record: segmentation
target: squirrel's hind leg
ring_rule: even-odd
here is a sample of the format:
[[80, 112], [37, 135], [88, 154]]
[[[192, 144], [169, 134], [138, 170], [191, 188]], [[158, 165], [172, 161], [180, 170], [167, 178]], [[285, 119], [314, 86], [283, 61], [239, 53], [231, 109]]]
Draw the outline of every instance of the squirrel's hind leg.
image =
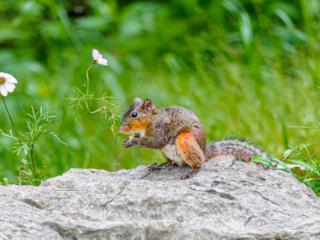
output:
[[206, 157], [195, 137], [195, 135], [190, 131], [184, 131], [179, 134], [176, 139], [176, 146], [177, 150], [185, 162], [186, 163], [193, 169], [189, 172], [181, 177], [181, 179], [186, 179], [191, 177], [195, 173], [199, 171], [201, 166], [201, 163], [205, 162]]

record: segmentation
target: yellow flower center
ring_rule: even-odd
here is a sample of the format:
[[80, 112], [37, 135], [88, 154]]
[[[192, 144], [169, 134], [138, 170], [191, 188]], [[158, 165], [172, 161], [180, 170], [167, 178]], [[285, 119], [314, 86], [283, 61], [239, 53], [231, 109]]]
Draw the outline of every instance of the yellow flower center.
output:
[[0, 85], [4, 83], [5, 83], [5, 78], [1, 77], [0, 78]]

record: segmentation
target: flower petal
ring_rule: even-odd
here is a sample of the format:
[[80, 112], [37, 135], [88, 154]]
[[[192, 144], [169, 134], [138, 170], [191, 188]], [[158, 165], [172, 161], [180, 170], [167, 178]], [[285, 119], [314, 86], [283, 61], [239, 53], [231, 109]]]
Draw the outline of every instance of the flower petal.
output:
[[93, 60], [98, 61], [96, 60], [102, 57], [102, 56], [97, 49], [92, 49], [92, 56]]
[[7, 82], [8, 82], [16, 84], [18, 83], [17, 79], [12, 75], [8, 73], [2, 72], [0, 72], [0, 78], [4, 79], [6, 83]]
[[14, 78], [11, 74], [10, 77], [9, 76], [6, 80], [8, 83], [17, 84], [18, 82], [15, 77]]
[[7, 90], [4, 85], [0, 85], [0, 91], [1, 95], [5, 97], [5, 95], [6, 97], [8, 93]]
[[5, 83], [4, 86], [7, 90], [8, 92], [12, 93], [14, 91], [15, 87], [15, 85], [11, 83]]
[[104, 66], [108, 65], [108, 63], [107, 59], [103, 58], [101, 58], [97, 60], [97, 63], [101, 65], [106, 65]]

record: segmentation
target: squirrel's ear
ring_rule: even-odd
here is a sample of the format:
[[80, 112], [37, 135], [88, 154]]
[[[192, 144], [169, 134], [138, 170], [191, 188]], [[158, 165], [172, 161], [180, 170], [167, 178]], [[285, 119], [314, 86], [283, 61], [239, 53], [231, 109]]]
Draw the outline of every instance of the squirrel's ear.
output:
[[148, 111], [149, 111], [153, 108], [153, 104], [151, 100], [152, 99], [145, 99], [143, 103], [143, 108]]
[[137, 97], [134, 99], [134, 105], [137, 105], [143, 102], [143, 100], [141, 98]]

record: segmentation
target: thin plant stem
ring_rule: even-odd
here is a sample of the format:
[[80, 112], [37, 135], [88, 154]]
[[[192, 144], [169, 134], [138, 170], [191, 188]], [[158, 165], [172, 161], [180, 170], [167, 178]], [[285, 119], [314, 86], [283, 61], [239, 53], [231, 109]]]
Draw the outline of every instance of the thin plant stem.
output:
[[117, 164], [117, 169], [118, 171], [121, 167], [120, 157], [118, 143], [118, 135], [117, 135], [114, 140], [115, 154], [115, 156]]
[[86, 71], [86, 81], [87, 79], [86, 88], [86, 95], [89, 95], [89, 87], [90, 81], [89, 72], [93, 65], [92, 63], [91, 66], [90, 64]]
[[37, 178], [38, 176], [35, 165], [34, 152], [34, 143], [32, 143], [31, 146], [30, 155], [33, 169], [35, 177]]
[[6, 111], [10, 120], [11, 124], [16, 136], [19, 138], [15, 125], [13, 121], [13, 119], [9, 111], [4, 98], [5, 97], [1, 96], [2, 98], [3, 103]]
[[[2, 101], [9, 118], [13, 129], [16, 136], [20, 144], [22, 145], [22, 143], [20, 137], [16, 128], [12, 117], [5, 101], [4, 97], [2, 95], [1, 98], [2, 96]], [[34, 176], [36, 176], [36, 172], [34, 162], [29, 160], [28, 154], [25, 154], [25, 156], [26, 158], [30, 168], [33, 173]]]
[[112, 132], [114, 144], [115, 152], [115, 157], [117, 165], [117, 170], [119, 170], [121, 166], [119, 159], [119, 155], [118, 140], [118, 135], [115, 131], [115, 127], [113, 126], [115, 126], [113, 123], [112, 128]]

